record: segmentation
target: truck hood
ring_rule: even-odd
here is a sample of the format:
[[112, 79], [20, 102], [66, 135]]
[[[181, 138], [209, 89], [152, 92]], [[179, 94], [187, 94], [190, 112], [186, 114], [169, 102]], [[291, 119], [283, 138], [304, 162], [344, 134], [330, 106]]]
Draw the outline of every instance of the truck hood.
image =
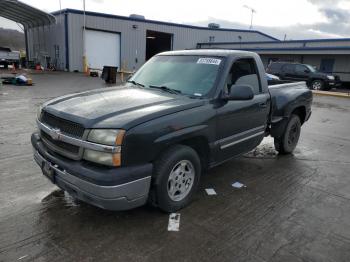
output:
[[128, 129], [137, 125], [165, 115], [200, 106], [204, 104], [204, 101], [199, 99], [192, 99], [186, 96], [167, 93], [163, 91], [145, 88], [131, 87], [116, 87], [114, 88], [107, 88], [94, 90], [86, 92], [63, 96], [47, 102], [43, 105], [43, 110], [56, 116], [81, 124], [86, 128], [119, 128]]

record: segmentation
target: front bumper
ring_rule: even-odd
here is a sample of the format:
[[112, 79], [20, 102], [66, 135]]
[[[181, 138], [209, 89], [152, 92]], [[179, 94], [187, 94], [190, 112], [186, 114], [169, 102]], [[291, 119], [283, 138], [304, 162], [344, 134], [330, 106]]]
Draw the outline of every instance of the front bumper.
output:
[[[113, 173], [109, 174], [111, 170], [108, 171], [102, 167], [100, 171], [95, 166], [92, 170], [87, 167], [79, 166], [79, 161], [75, 161], [74, 165], [71, 165], [72, 161], [55, 155], [49, 152], [42, 143], [38, 134], [33, 133], [31, 141], [34, 148], [34, 159], [41, 168], [45, 167], [50, 169], [54, 174], [54, 178], [49, 180], [60, 188], [79, 200], [107, 210], [125, 210], [134, 208], [145, 204], [147, 200], [151, 181], [152, 165], [148, 164], [141, 166], [129, 168], [116, 168], [112, 169]], [[106, 179], [106, 172], [108, 176], [118, 177], [118, 172], [122, 180]], [[99, 171], [102, 181], [96, 181]], [[127, 175], [130, 178], [126, 180]]]
[[335, 87], [339, 87], [343, 84], [339, 81], [335, 80], [326, 80], [325, 83], [326, 86], [331, 88]]

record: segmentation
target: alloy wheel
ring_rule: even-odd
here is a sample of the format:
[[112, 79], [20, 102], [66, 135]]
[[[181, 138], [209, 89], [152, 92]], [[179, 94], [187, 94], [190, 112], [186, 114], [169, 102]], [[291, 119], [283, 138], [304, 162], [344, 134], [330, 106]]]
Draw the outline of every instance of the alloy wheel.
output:
[[176, 163], [170, 173], [168, 180], [167, 188], [168, 194], [171, 200], [176, 201], [180, 201], [184, 199], [189, 193], [194, 183], [195, 171], [194, 167], [190, 161], [186, 160], [182, 160]]

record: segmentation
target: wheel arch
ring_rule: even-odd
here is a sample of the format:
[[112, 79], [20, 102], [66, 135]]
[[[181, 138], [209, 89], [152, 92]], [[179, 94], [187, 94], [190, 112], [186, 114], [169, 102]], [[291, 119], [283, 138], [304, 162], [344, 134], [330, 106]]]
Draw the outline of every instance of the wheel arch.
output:
[[194, 135], [194, 136], [176, 140], [169, 143], [160, 151], [159, 151], [154, 160], [155, 161], [163, 154], [171, 148], [177, 145], [184, 145], [189, 147], [193, 149], [198, 155], [201, 163], [202, 171], [204, 171], [208, 169], [209, 165], [210, 153], [210, 149], [208, 139], [203, 135]]
[[301, 124], [303, 124], [305, 122], [306, 116], [306, 110], [305, 106], [299, 106], [292, 110], [291, 114], [290, 115], [290, 116], [294, 114], [298, 116], [300, 119]]
[[199, 157], [201, 162], [202, 170], [203, 171], [208, 169], [210, 156], [210, 150], [209, 143], [206, 137], [202, 136], [197, 136], [186, 139], [185, 139], [179, 142], [179, 144], [188, 146], [195, 150]]

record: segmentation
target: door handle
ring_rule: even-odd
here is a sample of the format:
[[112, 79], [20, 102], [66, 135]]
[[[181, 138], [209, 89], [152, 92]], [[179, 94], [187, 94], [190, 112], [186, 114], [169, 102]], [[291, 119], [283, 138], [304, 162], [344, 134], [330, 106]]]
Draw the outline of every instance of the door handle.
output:
[[267, 103], [265, 102], [261, 102], [263, 103], [259, 103], [259, 107], [262, 108], [266, 108], [267, 107]]

